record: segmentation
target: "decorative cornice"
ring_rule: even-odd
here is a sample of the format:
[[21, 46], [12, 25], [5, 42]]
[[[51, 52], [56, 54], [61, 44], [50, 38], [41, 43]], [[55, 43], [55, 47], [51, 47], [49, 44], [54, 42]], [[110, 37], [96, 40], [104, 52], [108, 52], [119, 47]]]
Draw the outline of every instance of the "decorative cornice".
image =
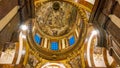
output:
[[[7, 15], [0, 20], [0, 32], [9, 22], [16, 14], [18, 12], [19, 6], [15, 6]], [[0, 1], [1, 1], [2, 0], [0, 0]]]
[[111, 14], [110, 16], [109, 14], [109, 17], [111, 20], [116, 26], [120, 28], [120, 18], [119, 18], [115, 15]]
[[120, 6], [120, 0], [116, 0], [119, 4]]

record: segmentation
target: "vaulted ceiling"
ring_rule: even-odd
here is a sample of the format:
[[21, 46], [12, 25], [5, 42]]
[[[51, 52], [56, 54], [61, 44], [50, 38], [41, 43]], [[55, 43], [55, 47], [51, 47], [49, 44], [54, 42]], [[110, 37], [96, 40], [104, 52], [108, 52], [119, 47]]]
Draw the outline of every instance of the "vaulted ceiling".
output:
[[[71, 68], [95, 68], [99, 67], [103, 68], [112, 67], [112, 68], [119, 67], [120, 60], [119, 55], [120, 55], [119, 50], [120, 50], [119, 45], [120, 40], [118, 32], [120, 31], [119, 26], [119, 20], [120, 14], [118, 13], [120, 6], [119, 1], [109, 0], [61, 0], [24, 0], [20, 1], [14, 0], [8, 1], [10, 0], [0, 0], [0, 25], [0, 67], [5, 68], [12, 68], [16, 67], [21, 68]], [[106, 6], [105, 8], [103, 7]]]

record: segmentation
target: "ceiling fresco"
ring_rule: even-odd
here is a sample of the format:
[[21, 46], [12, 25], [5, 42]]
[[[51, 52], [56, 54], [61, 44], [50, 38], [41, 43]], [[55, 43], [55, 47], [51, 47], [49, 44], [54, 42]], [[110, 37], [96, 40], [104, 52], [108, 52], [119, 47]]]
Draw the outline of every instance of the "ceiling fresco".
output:
[[47, 2], [42, 5], [43, 6], [37, 7], [36, 8], [35, 14], [36, 16], [36, 20], [38, 24], [39, 22], [40, 29], [46, 34], [52, 36], [61, 36], [66, 34], [69, 33], [74, 25], [75, 22], [76, 24], [76, 18], [77, 18], [79, 14], [78, 15], [78, 11], [76, 7], [66, 2], [56, 1], [52, 1], [54, 2]]

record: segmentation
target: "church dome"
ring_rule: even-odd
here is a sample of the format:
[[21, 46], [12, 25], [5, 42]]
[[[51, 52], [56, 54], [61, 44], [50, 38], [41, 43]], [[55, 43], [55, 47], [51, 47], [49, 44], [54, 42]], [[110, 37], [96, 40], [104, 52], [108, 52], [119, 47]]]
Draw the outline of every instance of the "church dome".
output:
[[32, 50], [38, 51], [39, 54], [44, 58], [52, 60], [60, 59], [64, 59], [68, 57], [71, 53], [75, 52], [82, 47], [83, 41], [86, 34], [86, 21], [87, 23], [86, 17], [84, 12], [76, 3], [69, 1], [44, 1], [42, 2], [36, 1], [34, 5], [35, 5], [35, 17], [32, 22], [34, 23], [33, 25], [33, 29], [32, 29], [28, 39], [31, 44], [30, 47], [34, 49]]

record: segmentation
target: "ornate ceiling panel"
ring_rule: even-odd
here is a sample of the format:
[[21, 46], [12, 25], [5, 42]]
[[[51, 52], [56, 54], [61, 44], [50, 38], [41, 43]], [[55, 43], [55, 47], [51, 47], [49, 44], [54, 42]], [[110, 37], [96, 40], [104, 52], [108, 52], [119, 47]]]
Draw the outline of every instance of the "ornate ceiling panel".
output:
[[39, 5], [36, 7], [35, 16], [36, 14], [36, 18], [37, 24], [38, 22], [41, 30], [41, 31], [48, 35], [53, 36], [61, 36], [66, 34], [70, 32], [72, 29], [74, 25], [77, 21], [76, 22], [77, 17], [80, 17], [78, 11], [78, 9], [74, 6], [66, 2], [56, 1], [50, 1], [52, 2], [47, 2], [41, 5]]

